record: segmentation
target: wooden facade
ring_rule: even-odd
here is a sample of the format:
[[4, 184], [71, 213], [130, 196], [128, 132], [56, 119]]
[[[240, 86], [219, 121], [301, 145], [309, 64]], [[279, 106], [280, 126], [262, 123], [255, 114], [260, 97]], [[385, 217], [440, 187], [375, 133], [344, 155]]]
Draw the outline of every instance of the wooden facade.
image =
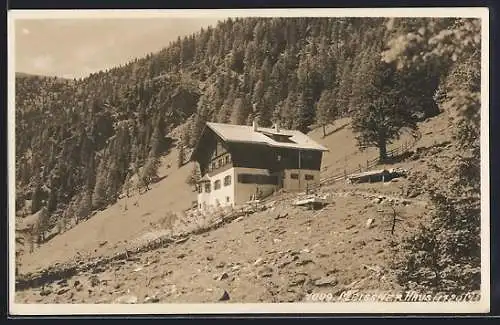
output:
[[321, 166], [322, 155], [321, 151], [314, 150], [283, 148], [275, 148], [266, 146], [261, 144], [245, 143], [226, 143], [212, 131], [199, 143], [200, 148], [197, 155], [193, 158], [199, 163], [201, 174], [220, 172], [226, 168], [239, 167], [267, 169], [273, 172], [279, 172], [288, 169], [297, 169], [320, 170]]
[[[199, 164], [202, 179], [198, 188], [199, 195], [198, 199], [200, 207], [206, 203], [218, 204], [221, 202], [235, 205], [249, 200], [252, 193], [262, 190], [273, 191], [283, 188], [287, 190], [303, 190], [306, 184], [319, 183], [319, 175], [323, 151], [305, 148], [272, 146], [257, 142], [226, 141], [210, 128], [206, 126], [191, 158]], [[265, 134], [276, 142], [293, 143], [288, 135]]]

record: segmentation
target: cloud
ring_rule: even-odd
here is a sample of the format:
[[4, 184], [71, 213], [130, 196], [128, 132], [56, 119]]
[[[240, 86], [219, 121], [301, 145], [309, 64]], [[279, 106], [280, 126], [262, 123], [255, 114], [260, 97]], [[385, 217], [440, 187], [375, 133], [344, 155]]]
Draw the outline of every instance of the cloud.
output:
[[29, 35], [31, 33], [29, 29], [25, 28], [21, 28], [23, 29], [21, 30], [23, 35]]
[[54, 64], [54, 60], [52, 56], [45, 54], [36, 57], [32, 59], [32, 64], [33, 68], [34, 68], [40, 72], [48, 72], [52, 70]]

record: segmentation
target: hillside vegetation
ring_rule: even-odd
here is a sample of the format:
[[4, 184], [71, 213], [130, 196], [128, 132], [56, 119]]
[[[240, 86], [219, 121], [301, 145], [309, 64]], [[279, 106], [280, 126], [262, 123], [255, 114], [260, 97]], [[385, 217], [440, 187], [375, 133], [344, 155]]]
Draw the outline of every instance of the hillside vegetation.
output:
[[[154, 181], [157, 158], [174, 144], [167, 134], [182, 123], [187, 127], [178, 145], [193, 146], [206, 120], [241, 124], [249, 123], [258, 115], [260, 125], [267, 126], [278, 119], [284, 127], [306, 131], [313, 123], [327, 124], [339, 116], [358, 110], [362, 105], [360, 96], [380, 62], [380, 54], [393, 30], [388, 32], [383, 19], [317, 19], [307, 18], [285, 19], [246, 18], [225, 20], [217, 26], [178, 40], [159, 52], [118, 67], [97, 73], [80, 80], [65, 80], [20, 75], [16, 80], [16, 159], [18, 208], [22, 207], [25, 200], [32, 200], [31, 212], [37, 211], [45, 199], [50, 214], [75, 215], [85, 219], [93, 209], [100, 209], [115, 201], [123, 185], [144, 166], [140, 178], [146, 183]], [[440, 76], [427, 68], [415, 75], [407, 85], [412, 91], [406, 97], [415, 99], [404, 111], [424, 111], [431, 116], [437, 112], [432, 96]], [[400, 28], [406, 28], [406, 20]]]
[[[131, 190], [147, 191], [136, 204], [147, 207], [146, 200], [160, 201], [173, 210], [190, 206], [190, 200], [167, 199], [170, 191], [188, 194], [190, 189], [186, 182], [193, 170], [186, 162], [189, 150], [195, 144], [206, 121], [249, 124], [257, 117], [260, 125], [268, 126], [277, 121], [284, 127], [308, 132], [313, 128], [316, 139], [327, 139], [332, 129], [344, 127], [343, 121], [349, 120], [350, 144], [345, 142], [346, 149], [333, 148], [325, 157], [323, 172], [341, 171], [343, 165], [361, 164], [376, 155], [383, 164], [392, 143], [418, 129], [419, 123], [444, 111], [452, 120], [451, 129], [454, 155], [447, 166], [428, 164], [426, 168], [434, 168], [444, 178], [424, 190], [429, 192], [434, 208], [431, 220], [404, 244], [408, 252], [399, 265], [398, 281], [409, 285], [461, 290], [479, 287], [479, 198], [480, 20], [467, 19], [305, 18], [242, 18], [225, 20], [216, 26], [179, 39], [158, 52], [117, 67], [76, 80], [17, 75], [16, 80], [16, 209], [19, 217], [31, 214], [46, 206], [51, 218], [45, 230], [49, 230], [57, 223], [62, 231], [92, 216], [102, 216], [99, 210], [116, 211], [123, 194]], [[147, 189], [159, 186], [167, 173], [169, 188], [159, 195]], [[90, 220], [73, 229], [96, 233]], [[141, 230], [135, 227], [123, 231], [132, 239]], [[414, 177], [415, 186], [422, 186], [422, 172]], [[145, 223], [149, 214], [159, 214], [158, 210], [142, 211]], [[116, 225], [115, 217], [109, 223], [100, 225], [107, 228]]]

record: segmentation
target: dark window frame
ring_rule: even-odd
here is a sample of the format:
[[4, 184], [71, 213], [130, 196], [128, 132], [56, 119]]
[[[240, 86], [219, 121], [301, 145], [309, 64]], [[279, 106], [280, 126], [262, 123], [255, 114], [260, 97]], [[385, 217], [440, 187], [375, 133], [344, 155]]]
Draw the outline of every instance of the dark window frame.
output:
[[231, 175], [228, 175], [224, 177], [224, 186], [230, 186], [232, 181], [232, 179]]
[[306, 181], [310, 181], [314, 180], [314, 175], [308, 174], [307, 173], [304, 177]]
[[218, 180], [215, 180], [214, 183], [213, 188], [214, 186], [214, 191], [217, 190], [219, 190], [221, 187], [221, 182], [218, 178]]
[[276, 176], [259, 174], [241, 173], [242, 174], [238, 174], [238, 178], [237, 179], [238, 183], [245, 184], [271, 185], [278, 185], [278, 177]]
[[290, 176], [291, 180], [292, 179], [298, 180], [299, 178], [299, 174], [297, 173], [291, 173]]
[[211, 191], [211, 184], [210, 182], [206, 182], [204, 187], [205, 193], [210, 193]]

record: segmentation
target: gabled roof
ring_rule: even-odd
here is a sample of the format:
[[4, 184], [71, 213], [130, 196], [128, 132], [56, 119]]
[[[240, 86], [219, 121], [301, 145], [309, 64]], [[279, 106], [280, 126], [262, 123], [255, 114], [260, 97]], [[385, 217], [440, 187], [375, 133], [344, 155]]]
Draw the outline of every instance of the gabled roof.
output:
[[198, 183], [206, 182], [210, 182], [210, 178], [209, 178], [208, 174], [205, 174], [202, 178], [198, 180]]
[[[274, 128], [270, 128], [258, 127], [255, 132], [253, 126], [241, 125], [237, 125], [217, 123], [207, 122], [201, 136], [202, 138], [209, 128], [225, 142], [230, 143], [247, 143], [260, 144], [277, 148], [285, 148], [322, 151], [329, 151], [327, 148], [317, 143], [303, 133], [297, 130], [291, 130], [281, 129], [277, 132]], [[291, 141], [283, 142], [277, 141], [264, 134], [274, 134], [287, 137]], [[193, 157], [198, 148], [197, 144], [192, 156]]]
[[[312, 140], [311, 138], [299, 131], [293, 130], [280, 129], [278, 133], [274, 128], [268, 128], [258, 127], [256, 131], [254, 131], [253, 126], [239, 125], [225, 124], [208, 122], [207, 126], [211, 129], [225, 141], [228, 142], [237, 142], [263, 144], [273, 147], [291, 148], [309, 150], [328, 151], [328, 149]], [[286, 136], [293, 142], [277, 142], [263, 133], [282, 135]]]

